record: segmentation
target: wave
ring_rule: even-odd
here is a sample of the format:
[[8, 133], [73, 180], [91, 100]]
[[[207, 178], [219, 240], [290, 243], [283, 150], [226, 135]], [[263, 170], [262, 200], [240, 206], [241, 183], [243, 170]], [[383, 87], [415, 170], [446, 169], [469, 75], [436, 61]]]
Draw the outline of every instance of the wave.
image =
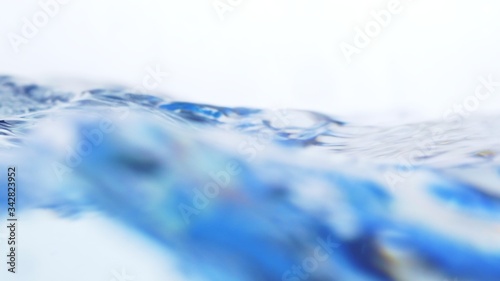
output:
[[[68, 92], [0, 76], [0, 163], [5, 167], [14, 165], [20, 169], [18, 201], [21, 211], [43, 209], [52, 211], [67, 219], [77, 219], [85, 212], [97, 212], [121, 223], [151, 239], [177, 259], [179, 270], [203, 280], [309, 280], [313, 281], [336, 280], [405, 280], [498, 280], [500, 275], [500, 174], [497, 153], [499, 149], [499, 119], [483, 116], [465, 118], [458, 115], [451, 119], [389, 127], [363, 125], [316, 112], [287, 109], [260, 109], [241, 107], [227, 107], [184, 102], [149, 94], [131, 92], [124, 88], [96, 89], [80, 92]], [[0, 194], [3, 203], [7, 194]]]

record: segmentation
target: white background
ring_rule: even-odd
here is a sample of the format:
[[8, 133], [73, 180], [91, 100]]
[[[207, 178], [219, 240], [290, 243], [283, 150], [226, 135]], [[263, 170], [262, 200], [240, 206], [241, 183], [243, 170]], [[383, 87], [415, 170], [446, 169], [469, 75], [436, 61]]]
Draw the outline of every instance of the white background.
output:
[[[389, 1], [367, 0], [332, 1], [320, 0], [244, 0], [221, 21], [211, 0], [140, 0], [69, 0], [49, 22], [16, 53], [9, 41], [8, 33], [21, 34], [23, 16], [30, 19], [41, 9], [37, 1], [0, 0], [0, 73], [18, 76], [41, 82], [69, 79], [76, 79], [92, 85], [109, 83], [137, 86], [146, 74], [145, 67], [158, 65], [170, 74], [156, 91], [182, 100], [232, 106], [289, 107], [316, 110], [340, 116], [362, 115], [379, 118], [390, 112], [405, 113], [409, 116], [440, 118], [444, 111], [475, 92], [479, 76], [496, 75], [500, 81], [500, 2], [493, 0], [462, 1], [450, 0], [401, 0], [402, 10], [360, 54], [354, 55], [352, 63], [348, 64], [339, 47], [341, 41], [352, 44], [356, 27], [364, 28], [372, 18], [370, 12], [385, 9]], [[500, 109], [500, 98], [493, 96], [480, 104], [478, 111]]]

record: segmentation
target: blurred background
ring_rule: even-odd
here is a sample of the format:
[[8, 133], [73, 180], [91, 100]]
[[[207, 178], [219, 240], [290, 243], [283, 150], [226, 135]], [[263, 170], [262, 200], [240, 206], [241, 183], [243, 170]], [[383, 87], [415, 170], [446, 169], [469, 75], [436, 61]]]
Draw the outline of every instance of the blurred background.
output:
[[[473, 93], [478, 85], [480, 76], [500, 75], [495, 68], [500, 59], [500, 20], [500, 2], [492, 0], [464, 1], [442, 0], [397, 1], [361, 0], [346, 1], [248, 0], [163, 1], [153, 0], [63, 0], [16, 1], [0, 0], [0, 73], [24, 77], [37, 81], [80, 80], [86, 86], [112, 83], [129, 86], [140, 84], [149, 68], [161, 69], [164, 78], [154, 90], [182, 100], [230, 106], [287, 107], [315, 110], [343, 117], [370, 116], [370, 120], [395, 115], [399, 118], [416, 119], [441, 118], [444, 111]], [[386, 25], [361, 48], [356, 47], [357, 28], [363, 31], [378, 12], [388, 9], [388, 5], [398, 6], [396, 14], [392, 14]], [[25, 41], [15, 41], [13, 33], [21, 36], [27, 24], [25, 19], [37, 25], [33, 36]], [[500, 97], [493, 96], [479, 106], [480, 111], [492, 112], [500, 108]], [[47, 22], [38, 14], [48, 2], [59, 3]], [[357, 52], [350, 56], [350, 64], [341, 46], [343, 42], [357, 48]]]
[[[500, 2], [493, 0], [460, 1], [446, 0], [351, 0], [347, 1], [321, 0], [140, 0], [0, 0], [0, 75], [10, 75], [41, 83], [86, 89], [103, 86], [122, 85], [141, 92], [153, 92], [178, 100], [227, 106], [304, 109], [318, 111], [349, 120], [363, 119], [364, 124], [404, 122], [443, 118], [443, 114], [469, 101], [479, 87], [485, 87], [484, 80], [500, 81]], [[19, 239], [30, 254], [21, 255], [18, 279], [0, 279], [5, 280], [33, 280], [36, 270], [38, 280], [59, 281], [52, 276], [57, 271], [62, 275], [74, 274], [76, 280], [130, 280], [120, 277], [122, 267], [136, 269], [128, 274], [142, 276], [142, 280], [183, 280], [174, 274], [171, 258], [146, 239], [138, 235], [124, 233], [120, 226], [97, 216], [89, 215], [77, 221], [64, 220], [49, 213], [28, 213], [23, 216]], [[474, 106], [474, 114], [492, 114], [500, 110], [500, 91]], [[95, 253], [99, 248], [114, 248], [111, 254]], [[74, 243], [75, 239], [90, 241], [88, 245]], [[0, 233], [0, 242], [7, 237], [5, 233]], [[3, 269], [0, 277], [8, 277]]]

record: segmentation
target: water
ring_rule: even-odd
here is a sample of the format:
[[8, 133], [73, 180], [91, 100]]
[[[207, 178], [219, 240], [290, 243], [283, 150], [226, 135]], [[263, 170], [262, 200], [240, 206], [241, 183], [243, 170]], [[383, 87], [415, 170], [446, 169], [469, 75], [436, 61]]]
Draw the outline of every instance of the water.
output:
[[[445, 120], [387, 127], [363, 125], [318, 113], [297, 110], [233, 108], [182, 102], [153, 95], [130, 93], [123, 89], [97, 89], [80, 92], [68, 92], [23, 82], [9, 77], [0, 77], [0, 161], [3, 170], [14, 164], [19, 170], [18, 205], [21, 219], [25, 212], [50, 211], [65, 220], [76, 221], [89, 212], [126, 226], [123, 231], [138, 233], [175, 258], [175, 270], [188, 280], [284, 280], [339, 281], [426, 280], [500, 281], [500, 218], [499, 119], [487, 116], [453, 117]], [[0, 198], [5, 203], [7, 193], [2, 191]]]

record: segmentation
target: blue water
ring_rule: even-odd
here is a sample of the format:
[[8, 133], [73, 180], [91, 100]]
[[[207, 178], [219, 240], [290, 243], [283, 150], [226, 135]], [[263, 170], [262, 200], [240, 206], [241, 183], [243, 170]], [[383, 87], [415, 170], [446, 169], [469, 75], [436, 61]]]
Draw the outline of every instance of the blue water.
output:
[[[121, 88], [68, 92], [24, 82], [8, 77], [0, 77], [0, 161], [2, 169], [14, 164], [19, 170], [18, 206], [21, 212], [40, 209], [49, 210], [68, 220], [77, 220], [87, 212], [97, 212], [149, 238], [165, 251], [174, 255], [179, 271], [189, 278], [220, 281], [275, 280], [348, 281], [423, 280], [500, 281], [500, 167], [497, 154], [500, 149], [500, 119], [489, 116], [475, 116], [395, 126], [370, 126], [314, 112], [286, 109], [233, 108], [184, 102], [158, 96], [128, 92]], [[2, 191], [0, 197], [4, 203], [6, 194]]]

